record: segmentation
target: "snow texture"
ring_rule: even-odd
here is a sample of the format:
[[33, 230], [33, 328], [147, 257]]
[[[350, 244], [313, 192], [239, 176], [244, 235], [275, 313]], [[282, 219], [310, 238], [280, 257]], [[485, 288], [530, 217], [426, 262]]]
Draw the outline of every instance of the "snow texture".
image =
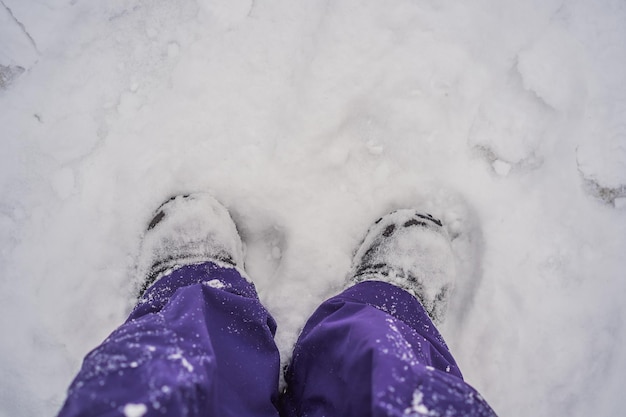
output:
[[141, 238], [156, 206], [174, 194], [208, 190], [229, 208], [246, 246], [246, 269], [279, 325], [277, 339], [284, 362], [307, 316], [324, 299], [344, 286], [353, 253], [371, 222], [394, 208], [421, 207], [443, 220], [452, 239], [459, 276], [443, 332], [467, 380], [481, 392], [499, 414], [507, 416], [620, 415], [626, 375], [626, 282], [623, 278], [626, 260], [626, 5], [623, 0], [478, 0], [473, 2], [418, 0], [376, 1], [132, 0], [85, 2], [72, 0], [0, 1], [0, 191], [0, 373], [0, 416], [54, 415], [85, 354], [122, 322], [133, 304], [133, 282]]

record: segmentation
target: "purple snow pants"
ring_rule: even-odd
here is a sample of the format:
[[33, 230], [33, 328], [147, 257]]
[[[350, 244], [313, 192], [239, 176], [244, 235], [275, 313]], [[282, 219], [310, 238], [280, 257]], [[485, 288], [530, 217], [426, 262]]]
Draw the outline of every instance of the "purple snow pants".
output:
[[148, 290], [127, 321], [86, 357], [79, 373], [69, 388], [67, 399], [58, 416], [199, 416], [222, 417], [309, 416], [346, 417], [391, 416], [490, 416], [495, 415], [483, 398], [465, 382], [445, 343], [418, 301], [403, 290], [383, 282], [362, 282], [323, 303], [308, 321], [295, 347], [292, 362], [286, 372], [287, 390], [280, 396], [278, 390], [279, 354], [273, 339], [276, 327], [274, 320], [260, 303], [253, 285], [240, 276], [235, 269], [205, 263], [183, 267], [162, 278]]

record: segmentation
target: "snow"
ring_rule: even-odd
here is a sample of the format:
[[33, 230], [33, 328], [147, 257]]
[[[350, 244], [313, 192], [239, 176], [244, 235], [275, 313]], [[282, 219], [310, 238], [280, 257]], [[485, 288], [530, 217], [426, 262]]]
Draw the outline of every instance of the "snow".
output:
[[499, 175], [504, 177], [508, 175], [512, 167], [511, 164], [508, 163], [504, 161], [499, 160], [495, 160], [492, 165], [495, 172]]
[[134, 404], [130, 403], [125, 405], [123, 410], [125, 417], [142, 417], [147, 411], [147, 406], [144, 404]]
[[235, 0], [152, 0], [85, 2], [72, 0], [4, 1], [0, 4], [0, 191], [0, 372], [0, 416], [54, 415], [85, 354], [122, 322], [133, 304], [133, 281], [141, 235], [155, 208], [172, 194], [208, 190], [229, 208], [246, 245], [246, 269], [279, 325], [277, 340], [284, 361], [301, 326], [317, 304], [343, 287], [353, 253], [372, 221], [392, 209], [410, 206], [431, 206], [449, 227], [462, 276], [443, 332], [466, 378], [502, 416], [619, 415], [626, 374], [626, 282], [624, 278], [626, 239], [626, 45], [626, 6], [622, 0], [440, 1], [427, 0], [307, 2]]
[[421, 416], [425, 415], [429, 415], [429, 411], [427, 407], [423, 403], [423, 395], [420, 391], [416, 390], [413, 395], [413, 397], [411, 409], [407, 409], [404, 414], [408, 416], [413, 415]]
[[225, 288], [225, 284], [218, 279], [214, 279], [203, 283], [206, 285], [213, 288], [217, 288], [220, 289]]
[[193, 372], [194, 367], [193, 366], [180, 352], [178, 352], [168, 356], [168, 359], [175, 360], [180, 360], [182, 366], [189, 372]]

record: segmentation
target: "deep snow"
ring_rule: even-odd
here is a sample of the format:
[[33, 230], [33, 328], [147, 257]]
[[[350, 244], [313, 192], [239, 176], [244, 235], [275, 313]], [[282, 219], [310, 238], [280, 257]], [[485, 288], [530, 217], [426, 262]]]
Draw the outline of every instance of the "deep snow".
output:
[[78, 0], [2, 0], [0, 7], [0, 190], [0, 333], [0, 416], [54, 415], [85, 353], [121, 323], [132, 305], [132, 283], [141, 235], [154, 210], [167, 196], [206, 189], [229, 207], [247, 245], [247, 269], [279, 327], [278, 342], [284, 359], [309, 312], [343, 285], [355, 249], [371, 222], [394, 207], [421, 206], [443, 218], [454, 235], [462, 284], [443, 331], [466, 377], [502, 416], [620, 415], [626, 375], [626, 279], [626, 3], [622, 0], [499, 0], [290, 1], [282, 0], [150, 0], [91, 2]]

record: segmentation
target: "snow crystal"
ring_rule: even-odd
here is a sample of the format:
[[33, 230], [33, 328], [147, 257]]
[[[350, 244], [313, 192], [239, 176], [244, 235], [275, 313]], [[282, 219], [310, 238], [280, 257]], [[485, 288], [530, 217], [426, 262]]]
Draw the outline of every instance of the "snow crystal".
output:
[[413, 413], [417, 413], [421, 415], [429, 415], [429, 410], [423, 403], [423, 396], [424, 398], [422, 391], [416, 390], [413, 394], [411, 408], [405, 411], [405, 415], [409, 415]]
[[123, 411], [125, 417], [141, 417], [147, 413], [147, 408], [145, 404], [139, 404], [129, 403], [124, 406]]
[[191, 364], [185, 357], [181, 358], [182, 363], [184, 367], [189, 371], [187, 372], [193, 372], [194, 368]]
[[183, 356], [181, 352], [175, 352], [177, 353], [170, 354], [167, 359], [176, 360], [180, 360], [183, 367], [185, 367], [188, 372], [193, 372], [194, 368], [192, 364]]
[[210, 287], [218, 289], [222, 289], [225, 288], [225, 284], [221, 281], [218, 279], [212, 279], [214, 280], [206, 281], [205, 280], [204, 284]]

